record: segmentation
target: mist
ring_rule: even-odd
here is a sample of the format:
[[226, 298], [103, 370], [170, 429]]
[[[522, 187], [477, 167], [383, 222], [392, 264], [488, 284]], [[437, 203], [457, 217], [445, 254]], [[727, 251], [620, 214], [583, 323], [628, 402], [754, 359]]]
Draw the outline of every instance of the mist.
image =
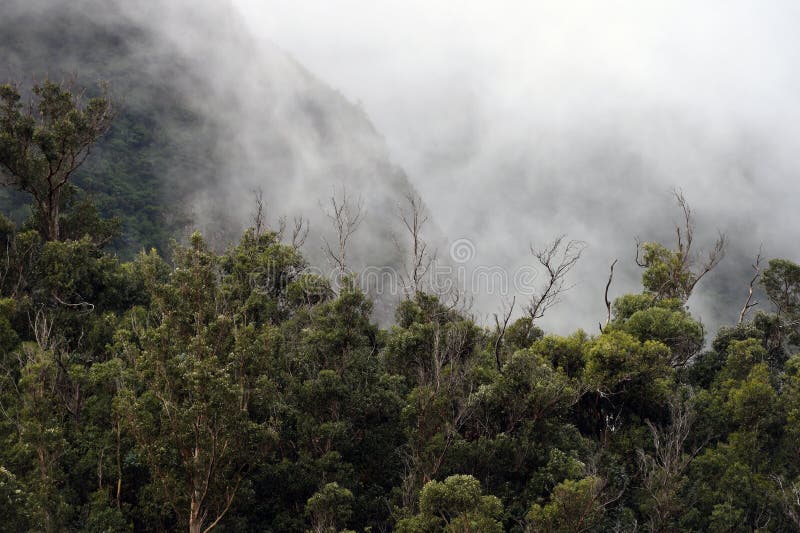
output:
[[[42, 36], [57, 26], [62, 39], [57, 54], [32, 33], [0, 69], [12, 79], [65, 71], [86, 82], [105, 77], [131, 107], [163, 107], [157, 124], [175, 157], [158, 165], [165, 198], [191, 213], [191, 225], [224, 247], [252, 222], [255, 190], [263, 191], [269, 222], [275, 227], [280, 216], [308, 218], [312, 230], [302, 250], [314, 265], [326, 267], [322, 237], [333, 238], [323, 209], [332, 193], [344, 191], [363, 200], [366, 217], [349, 247], [354, 270], [401, 265], [403, 252], [393, 242], [404, 232], [396, 214], [405, 193], [418, 191], [430, 215], [425, 235], [443, 263], [451, 263], [450, 244], [468, 240], [475, 253], [463, 268], [496, 268], [512, 275], [535, 261], [530, 252], [562, 234], [588, 245], [568, 283], [573, 286], [541, 322], [545, 328], [562, 334], [581, 327], [592, 332], [605, 317], [604, 291], [610, 264], [618, 258], [610, 297], [640, 290], [640, 270], [634, 263], [636, 238], [672, 244], [679, 212], [670, 191], [682, 189], [697, 218], [696, 251], [710, 248], [719, 231], [728, 234], [728, 252], [720, 267], [699, 283], [688, 306], [711, 329], [733, 320], [745, 298], [751, 263], [762, 243], [765, 256], [797, 260], [796, 153], [800, 152], [798, 42], [792, 33], [800, 20], [800, 7], [788, 2], [708, 2], [698, 5], [686, 2], [524, 2], [447, 4], [417, 1], [341, 2], [234, 0], [230, 3], [146, 0], [135, 5], [119, 2], [34, 0], [5, 2], [1, 10], [11, 29], [35, 23]], [[473, 290], [471, 312], [483, 323], [515, 294], [510, 291]], [[123, 30], [127, 38], [87, 61], [84, 42], [110, 42]], [[383, 295], [379, 319], [385, 323], [400, 294]], [[88, 23], [102, 36], [81, 35]], [[527, 296], [517, 293], [517, 315]]]
[[[327, 275], [330, 265], [321, 247], [335, 237], [326, 213], [331, 195], [364, 204], [363, 228], [348, 253], [352, 270], [398, 266], [401, 261], [394, 242], [400, 221], [393, 215], [405, 195], [416, 193], [402, 169], [392, 163], [383, 137], [377, 132], [364, 111], [314, 76], [291, 56], [272, 44], [258, 45], [231, 3], [147, 0], [132, 4], [115, 0], [28, 0], [8, 2], [0, 7], [0, 26], [6, 30], [9, 53], [0, 70], [3, 78], [16, 81], [48, 77], [73, 79], [87, 87], [99, 80], [109, 81], [124, 117], [148, 131], [125, 171], [132, 171], [125, 179], [135, 182], [142, 171], [154, 176], [155, 195], [158, 205], [144, 205], [150, 212], [163, 205], [167, 220], [150, 220], [151, 224], [168, 228], [178, 240], [199, 229], [215, 249], [221, 250], [236, 242], [245, 228], [253, 224], [257, 195], [263, 194], [265, 224], [274, 230], [286, 223], [285, 237], [290, 239], [295, 216], [311, 230], [302, 251], [312, 265]], [[113, 145], [129, 145], [130, 139], [116, 139], [114, 131], [87, 166], [99, 161], [98, 181], [102, 188], [103, 162], [122, 156]], [[376, 301], [376, 318], [384, 322], [391, 319], [393, 306], [402, 296], [397, 291]], [[429, 238], [439, 235], [431, 220]]]
[[[467, 237], [476, 245], [475, 265], [498, 265], [511, 270], [532, 262], [529, 250], [560, 234], [587, 242], [585, 255], [572, 275], [573, 288], [542, 322], [560, 332], [580, 327], [592, 330], [604, 314], [603, 292], [610, 262], [619, 258], [611, 296], [639, 290], [639, 270], [634, 263], [635, 237], [671, 243], [678, 214], [670, 191], [681, 188], [696, 214], [698, 247], [710, 247], [718, 230], [729, 235], [728, 255], [718, 270], [699, 283], [689, 307], [711, 327], [733, 320], [739, 292], [744, 300], [750, 264], [763, 242], [765, 256], [797, 259], [796, 158], [800, 146], [798, 44], [794, 35], [800, 9], [795, 3], [717, 2], [521, 2], [449, 4], [417, 1], [339, 2], [235, 0], [252, 32], [264, 43], [276, 43], [323, 80], [362, 107], [386, 140], [392, 160], [406, 171], [450, 241]], [[475, 294], [474, 313], [486, 317], [500, 306], [500, 294]]]

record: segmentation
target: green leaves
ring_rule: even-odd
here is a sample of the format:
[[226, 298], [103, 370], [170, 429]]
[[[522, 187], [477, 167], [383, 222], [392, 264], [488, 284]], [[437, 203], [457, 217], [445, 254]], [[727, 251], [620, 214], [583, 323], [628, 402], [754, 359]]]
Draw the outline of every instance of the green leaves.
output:
[[761, 278], [761, 282], [768, 296], [778, 309], [779, 313], [786, 313], [791, 316], [800, 312], [800, 266], [790, 261], [781, 259], [772, 259], [763, 273]]
[[219, 521], [228, 512], [255, 453], [265, 453], [274, 436], [266, 420], [253, 419], [249, 414], [252, 387], [257, 383], [263, 387], [266, 360], [251, 352], [245, 338], [252, 343], [255, 324], [250, 327], [236, 324], [237, 311], [222, 288], [218, 259], [208, 249], [200, 236], [194, 234], [189, 247], [176, 249], [176, 266], [165, 281], [150, 275], [146, 284], [151, 294], [150, 323], [136, 334], [132, 356], [138, 384], [122, 393], [121, 402], [128, 426], [163, 491], [161, 496], [171, 503], [181, 519], [192, 527], [206, 527]]
[[553, 491], [549, 502], [543, 505], [537, 503], [533, 504], [526, 517], [528, 524], [528, 531], [539, 533], [576, 533], [595, 530], [604, 517], [606, 504], [602, 499], [605, 482], [598, 477], [590, 476], [579, 480], [566, 480], [555, 487]]
[[447, 478], [442, 482], [430, 481], [422, 489], [419, 500], [420, 513], [413, 517], [401, 520], [397, 523], [396, 531], [404, 533], [424, 533], [437, 531], [460, 532], [478, 531], [490, 533], [503, 531], [502, 524], [499, 520], [503, 513], [503, 505], [497, 497], [482, 494], [479, 481], [469, 475], [455, 475]]
[[338, 483], [333, 482], [327, 484], [307, 500], [306, 507], [306, 512], [310, 517], [313, 532], [336, 533], [348, 522], [352, 514], [352, 507], [354, 500], [352, 492], [346, 488], [340, 487]]
[[30, 195], [42, 224], [39, 230], [47, 241], [61, 240], [60, 222], [63, 194], [74, 173], [84, 162], [97, 139], [107, 131], [114, 117], [114, 109], [104, 86], [100, 96], [84, 102], [82, 93], [75, 94], [65, 85], [46, 80], [32, 88], [34, 99], [27, 108], [22, 105], [19, 89], [5, 84], [0, 93], [0, 172], [5, 178], [4, 183]]
[[606, 394], [619, 391], [629, 386], [629, 383], [637, 381], [650, 381], [667, 375], [671, 356], [669, 348], [661, 342], [648, 340], [643, 343], [631, 335], [621, 331], [611, 331], [600, 336], [587, 346], [585, 354], [586, 366], [584, 382], [589, 386]]
[[642, 284], [646, 291], [661, 299], [676, 299], [686, 302], [698, 277], [686, 267], [686, 259], [680, 251], [673, 251], [658, 243], [647, 242], [642, 245], [644, 270], [642, 277]]

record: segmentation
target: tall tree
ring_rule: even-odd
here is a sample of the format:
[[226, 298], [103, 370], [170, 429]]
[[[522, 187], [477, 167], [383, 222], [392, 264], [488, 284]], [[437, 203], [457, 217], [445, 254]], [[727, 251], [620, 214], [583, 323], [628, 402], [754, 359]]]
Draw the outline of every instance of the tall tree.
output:
[[[258, 337], [253, 328], [244, 324], [238, 308], [221, 285], [218, 259], [206, 246], [199, 234], [193, 234], [190, 247], [177, 250], [176, 267], [165, 283], [155, 278], [148, 281], [152, 299], [150, 325], [124, 344], [127, 357], [140, 375], [139, 390], [131, 388], [121, 398], [128, 421], [128, 425], [166, 501], [170, 503], [180, 521], [193, 533], [212, 530], [229, 511], [248, 470], [259, 457], [258, 451], [269, 444], [272, 434], [267, 424], [256, 423], [250, 415], [248, 386], [256, 377], [265, 375], [257, 357], [250, 357]], [[263, 391], [271, 389], [265, 377], [258, 384]]]
[[75, 172], [85, 161], [95, 143], [109, 128], [114, 116], [114, 108], [104, 85], [99, 96], [86, 100], [83, 91], [73, 92], [69, 85], [47, 80], [33, 87], [31, 100], [24, 105], [19, 88], [8, 84], [0, 86], [0, 176], [2, 183], [32, 196], [36, 213], [41, 218], [43, 235], [50, 241], [61, 239], [60, 214], [64, 192]]

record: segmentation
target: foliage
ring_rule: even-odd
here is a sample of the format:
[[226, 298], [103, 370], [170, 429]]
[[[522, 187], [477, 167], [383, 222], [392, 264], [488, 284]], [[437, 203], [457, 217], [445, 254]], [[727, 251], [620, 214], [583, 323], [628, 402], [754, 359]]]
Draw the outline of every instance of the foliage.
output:
[[396, 530], [403, 533], [419, 533], [439, 531], [457, 532], [484, 531], [488, 533], [503, 531], [502, 525], [498, 520], [503, 512], [503, 505], [497, 497], [482, 495], [479, 481], [468, 475], [455, 475], [447, 477], [443, 482], [430, 481], [423, 488], [420, 494], [420, 512], [413, 517], [404, 519], [398, 522]]
[[[540, 312], [491, 328], [419, 288], [398, 305], [395, 324], [382, 329], [373, 322], [371, 300], [345, 275], [334, 286], [310, 272], [296, 246], [282, 241], [281, 234], [258, 224], [225, 250], [217, 251], [197, 232], [183, 245], [174, 244], [167, 260], [154, 248], [123, 260], [114, 251], [114, 235], [130, 235], [130, 224], [118, 225], [68, 178], [60, 190], [57, 234], [44, 207], [37, 205], [43, 171], [63, 153], [53, 143], [85, 143], [104, 102], [83, 106], [61, 86], [45, 85], [36, 93], [45, 107], [27, 119], [15, 89], [4, 88], [5, 111], [0, 155], [13, 165], [16, 186], [29, 191], [34, 205], [26, 222], [0, 216], [0, 236], [7, 250], [0, 259], [0, 531], [214, 530], [302, 532], [368, 531], [432, 532], [437, 531], [792, 531], [800, 528], [800, 357], [797, 353], [800, 267], [786, 260], [772, 260], [761, 282], [777, 309], [720, 329], [708, 346], [701, 321], [690, 314], [685, 303], [698, 280], [719, 261], [723, 241], [698, 269], [688, 245], [689, 213], [676, 250], [653, 242], [644, 245], [643, 291], [608, 302], [608, 320], [598, 335], [580, 331], [564, 336], [547, 333], [534, 323]], [[140, 229], [161, 243], [169, 228]], [[133, 135], [137, 126], [122, 115], [124, 135]]]

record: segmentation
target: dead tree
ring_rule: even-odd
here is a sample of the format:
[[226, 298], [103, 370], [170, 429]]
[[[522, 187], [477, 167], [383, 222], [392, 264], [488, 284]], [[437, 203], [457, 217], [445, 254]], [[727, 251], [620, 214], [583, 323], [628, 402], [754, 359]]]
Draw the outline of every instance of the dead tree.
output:
[[506, 330], [515, 306], [516, 297], [512, 297], [510, 305], [503, 305], [503, 314], [502, 323], [497, 313], [494, 314], [494, 318], [496, 329], [496, 338], [494, 344], [494, 354], [498, 372], [502, 370], [500, 355]]
[[260, 189], [256, 189], [252, 191], [253, 197], [254, 195], [255, 208], [251, 217], [252, 221], [252, 226], [255, 233], [256, 237], [260, 236], [265, 226], [264, 216], [265, 218], [265, 204], [263, 198], [263, 191]]
[[309, 222], [301, 216], [295, 216], [293, 219], [293, 225], [291, 243], [292, 247], [296, 250], [300, 249], [304, 245], [309, 233]]
[[[428, 220], [428, 216], [421, 199], [417, 194], [411, 192], [406, 195], [406, 206], [397, 205], [398, 217], [402, 223], [410, 241], [410, 249], [404, 264], [405, 273], [403, 282], [406, 295], [413, 295], [423, 290], [424, 284], [424, 279], [435, 259], [435, 254], [430, 253], [427, 242], [422, 235], [423, 229]], [[405, 256], [407, 252], [404, 247], [396, 237], [395, 244], [399, 252]]]
[[762, 257], [762, 251], [760, 247], [753, 266], [754, 274], [749, 283], [748, 290], [748, 295], [744, 305], [740, 312], [737, 324], [742, 324], [746, 315], [752, 307], [757, 306], [759, 302], [753, 300], [754, 290], [754, 286], [760, 275], [760, 265]]
[[[256, 237], [260, 236], [267, 227], [266, 218], [266, 204], [263, 199], [263, 192], [260, 188], [253, 191], [255, 207], [253, 214], [251, 218]], [[302, 247], [308, 237], [309, 229], [308, 220], [301, 216], [294, 216], [290, 244], [296, 250]], [[287, 219], [284, 215], [278, 218], [278, 227], [276, 233], [279, 239], [283, 241], [286, 235], [287, 225]]]
[[336, 234], [336, 241], [332, 244], [323, 237], [323, 249], [337, 272], [337, 276], [340, 281], [348, 274], [347, 249], [349, 240], [358, 228], [363, 219], [363, 201], [360, 197], [354, 200], [343, 190], [341, 196], [337, 198], [335, 190], [329, 199], [329, 208], [324, 210], [325, 215], [330, 219]]
[[533, 322], [542, 317], [548, 309], [560, 302], [560, 298], [563, 293], [571, 288], [571, 286], [565, 286], [566, 276], [579, 260], [586, 244], [581, 241], [571, 240], [564, 243], [565, 236], [561, 235], [541, 250], [537, 250], [531, 247], [533, 255], [544, 269], [547, 277], [540, 289], [533, 296], [526, 309]]
[[652, 503], [649, 514], [650, 531], [662, 531], [669, 528], [670, 521], [680, 512], [679, 499], [679, 491], [684, 482], [684, 474], [686, 470], [704, 446], [705, 442], [687, 452], [686, 447], [696, 416], [691, 404], [692, 398], [673, 397], [669, 403], [671, 422], [666, 428], [658, 428], [648, 420], [646, 423], [651, 431], [654, 450], [652, 454], [646, 454], [642, 449], [638, 450], [638, 460], [642, 478], [642, 484]]
[[[413, 508], [417, 505], [419, 490], [437, 475], [445, 464], [453, 446], [457, 441], [461, 430], [474, 415], [475, 403], [470, 401], [474, 390], [474, 384], [468, 377], [476, 362], [463, 356], [471, 341], [470, 326], [466, 324], [453, 324], [446, 327], [434, 321], [431, 342], [431, 349], [425, 360], [418, 360], [418, 394], [414, 397], [415, 416], [412, 422], [415, 434], [400, 451], [404, 466], [402, 486], [402, 499], [405, 507]], [[430, 440], [437, 436], [441, 439], [440, 446], [428, 447]], [[442, 400], [448, 406], [442, 410]]]
[[[615, 266], [619, 259], [615, 259], [610, 266], [610, 270], [608, 279], [607, 283], [605, 287], [604, 299], [607, 311], [607, 315], [605, 325], [607, 327], [611, 320], [612, 309], [611, 302], [609, 298], [609, 293], [610, 287], [612, 283], [614, 271]], [[600, 327], [601, 333], [602, 333], [604, 327]]]
[[800, 482], [796, 482], [786, 485], [782, 476], [773, 475], [772, 478], [778, 487], [779, 491], [779, 498], [783, 511], [786, 516], [799, 531], [800, 529]]

